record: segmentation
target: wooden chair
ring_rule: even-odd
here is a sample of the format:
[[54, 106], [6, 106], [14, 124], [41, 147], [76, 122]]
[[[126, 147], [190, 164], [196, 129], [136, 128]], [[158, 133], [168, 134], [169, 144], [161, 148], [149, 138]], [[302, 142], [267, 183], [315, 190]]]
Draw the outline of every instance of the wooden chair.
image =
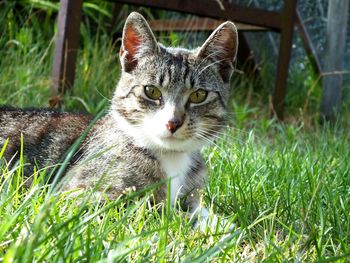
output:
[[[143, 6], [187, 13], [210, 18], [233, 21], [237, 23], [241, 23], [263, 28], [280, 33], [280, 43], [274, 92], [273, 93], [273, 112], [279, 119], [283, 119], [284, 105], [287, 83], [288, 72], [292, 46], [293, 30], [296, 17], [296, 6], [297, 0], [284, 0], [284, 8], [280, 11], [269, 11], [251, 7], [246, 7], [225, 1], [203, 0], [173, 0], [169, 1], [161, 0], [110, 0], [108, 1], [119, 3]], [[60, 104], [64, 91], [73, 87], [74, 82], [77, 52], [83, 0], [61, 0], [61, 5], [58, 20], [58, 30], [56, 40], [53, 69], [52, 86], [54, 97], [51, 98], [50, 105], [55, 106]], [[245, 57], [249, 52], [248, 47], [241, 40], [242, 44], [238, 51], [245, 53]]]

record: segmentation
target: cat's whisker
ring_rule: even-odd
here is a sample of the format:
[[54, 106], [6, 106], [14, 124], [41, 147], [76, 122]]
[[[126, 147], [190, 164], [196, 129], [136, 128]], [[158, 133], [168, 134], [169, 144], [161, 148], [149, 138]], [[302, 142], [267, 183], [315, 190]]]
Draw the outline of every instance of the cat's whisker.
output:
[[209, 60], [210, 59], [211, 59], [215, 60], [215, 56], [221, 52], [219, 51], [216, 51], [209, 53], [206, 57], [202, 58], [200, 62], [196, 67], [194, 71], [194, 74], [197, 74], [198, 70], [201, 68], [202, 64], [203, 64]]
[[224, 131], [221, 132], [221, 134], [225, 134], [229, 131], [235, 131], [247, 134], [251, 133], [249, 132], [230, 125], [226, 125], [210, 124], [202, 123], [201, 125], [205, 127], [215, 127], [222, 128]]
[[206, 142], [210, 145], [215, 145], [215, 143], [212, 139], [207, 136], [205, 136], [205, 133], [197, 133], [194, 137], [198, 139], [204, 140]]
[[110, 103], [112, 102], [112, 99], [110, 99], [105, 96], [100, 92], [98, 88], [95, 89], [98, 94], [103, 98]]
[[200, 124], [202, 125], [212, 127], [216, 127], [224, 129], [231, 127], [227, 124], [216, 124], [203, 122], [203, 123]]
[[216, 139], [221, 139], [225, 134], [224, 132], [217, 130], [204, 127], [199, 127], [198, 130], [200, 132], [205, 132], [210, 137], [214, 137]]
[[205, 125], [219, 127], [221, 127], [225, 129], [227, 128], [228, 129], [237, 129], [239, 128], [235, 127], [235, 123], [233, 122], [228, 122], [224, 124], [216, 123], [217, 124], [213, 123], [206, 123], [204, 122], [201, 124]]
[[208, 137], [212, 138], [216, 140], [220, 140], [223, 138], [217, 134], [212, 133], [216, 131], [209, 130], [205, 130], [203, 129], [199, 131], [202, 133], [205, 133], [207, 136]]
[[216, 131], [202, 129], [200, 131], [205, 133], [210, 137], [216, 140], [218, 139], [222, 139], [222, 137], [221, 137], [222, 135], [220, 137], [220, 134], [215, 134], [214, 132]]
[[199, 127], [207, 128], [212, 130], [213, 131], [223, 134], [225, 134], [226, 131], [229, 130], [230, 127], [229, 127], [226, 125], [213, 124], [209, 123], [204, 123], [204, 122], [200, 124]]
[[215, 61], [209, 64], [203, 68], [197, 73], [198, 77], [200, 77], [203, 72], [208, 68], [212, 66], [223, 62], [224, 61], [225, 61], [224, 59], [222, 60]]
[[206, 133], [197, 133], [196, 136], [197, 136], [201, 139], [207, 142], [209, 145], [214, 146], [220, 150], [221, 152], [225, 152], [225, 150], [212, 140], [210, 137], [208, 139], [208, 136], [211, 136], [206, 134]]
[[203, 64], [208, 61], [211, 60], [215, 61], [219, 59], [218, 58], [222, 52], [222, 51], [217, 50], [215, 51], [211, 51], [206, 57], [201, 59], [201, 61], [197, 66], [195, 70], [196, 72], [201, 68], [202, 64]]
[[200, 68], [202, 64], [203, 64], [211, 58], [211, 57], [215, 54], [211, 53], [206, 56], [207, 57], [202, 58], [196, 67], [194, 71], [195, 74]]
[[209, 135], [207, 136], [212, 136], [219, 140], [221, 140], [226, 137], [227, 137], [235, 141], [235, 140], [241, 142], [241, 143], [245, 142], [243, 140], [239, 138], [234, 136], [233, 134], [229, 134], [224, 132], [222, 132], [208, 128], [203, 127], [199, 130], [201, 130], [207, 133]]
[[[225, 154], [227, 150], [225, 149], [227, 148], [223, 148], [217, 143], [215, 142], [217, 141], [213, 141], [212, 144], [213, 145], [217, 148], [222, 152], [224, 153], [225, 151]], [[228, 148], [233, 149], [237, 149], [238, 151], [238, 146], [232, 143], [230, 143], [230, 147]], [[206, 133], [202, 133], [202, 135], [208, 137], [206, 136], [211, 136], [211, 134]], [[217, 138], [218, 141], [222, 141], [222, 138], [218, 137], [220, 138]], [[225, 141], [225, 144], [227, 144], [227, 141]]]

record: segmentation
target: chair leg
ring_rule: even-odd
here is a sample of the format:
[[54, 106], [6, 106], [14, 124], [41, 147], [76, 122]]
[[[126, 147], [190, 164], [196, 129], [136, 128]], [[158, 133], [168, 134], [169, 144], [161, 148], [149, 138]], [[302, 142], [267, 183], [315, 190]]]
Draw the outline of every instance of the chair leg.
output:
[[279, 54], [277, 68], [276, 77], [275, 88], [273, 96], [273, 114], [276, 114], [277, 118], [281, 120], [283, 119], [284, 103], [284, 99], [285, 99], [288, 74], [289, 66], [289, 62], [291, 55], [292, 44], [293, 38], [293, 30], [295, 18], [295, 14], [297, 1], [295, 0], [284, 0], [284, 9], [282, 15], [282, 28], [281, 32]]
[[50, 107], [59, 107], [62, 102], [62, 98], [65, 90], [73, 87], [75, 75], [76, 59], [79, 40], [83, 0], [60, 0], [60, 7], [58, 19], [58, 27], [55, 44], [52, 78], [52, 87], [53, 97], [49, 100]]

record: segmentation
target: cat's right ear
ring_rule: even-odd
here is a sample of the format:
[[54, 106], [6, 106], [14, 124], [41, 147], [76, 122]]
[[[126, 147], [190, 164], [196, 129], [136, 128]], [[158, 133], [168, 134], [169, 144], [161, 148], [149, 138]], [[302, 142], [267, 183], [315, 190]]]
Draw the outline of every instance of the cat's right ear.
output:
[[131, 72], [137, 65], [139, 59], [143, 56], [151, 54], [157, 52], [159, 49], [157, 42], [147, 22], [144, 17], [140, 14], [136, 12], [132, 12], [128, 17], [124, 26], [122, 39], [122, 43], [120, 51], [120, 58], [123, 71], [127, 72]]

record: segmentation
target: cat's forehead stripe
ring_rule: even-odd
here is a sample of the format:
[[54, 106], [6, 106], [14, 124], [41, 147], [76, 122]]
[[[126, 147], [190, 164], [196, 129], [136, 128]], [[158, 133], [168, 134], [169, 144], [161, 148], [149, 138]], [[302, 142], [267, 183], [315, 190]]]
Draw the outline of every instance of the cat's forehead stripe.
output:
[[167, 65], [168, 69], [168, 76], [170, 83], [181, 83], [183, 84], [183, 88], [189, 89], [193, 88], [195, 84], [195, 80], [194, 76], [193, 71], [188, 60], [188, 54], [183, 54], [179, 52], [180, 53], [172, 54], [170, 52], [170, 58]]
[[184, 71], [183, 76], [183, 80], [184, 78], [185, 83], [187, 83], [187, 81], [189, 73], [189, 69], [187, 65], [184, 65], [183, 70]]
[[167, 71], [168, 75], [168, 82], [170, 82], [166, 84], [170, 84], [172, 81], [172, 70], [171, 66], [169, 66]]
[[159, 81], [158, 82], [159, 86], [163, 86], [164, 78], [165, 78], [164, 74], [163, 70], [159, 76]]
[[193, 73], [190, 77], [190, 86], [193, 88], [195, 85], [196, 80], [195, 79], [194, 75]]

